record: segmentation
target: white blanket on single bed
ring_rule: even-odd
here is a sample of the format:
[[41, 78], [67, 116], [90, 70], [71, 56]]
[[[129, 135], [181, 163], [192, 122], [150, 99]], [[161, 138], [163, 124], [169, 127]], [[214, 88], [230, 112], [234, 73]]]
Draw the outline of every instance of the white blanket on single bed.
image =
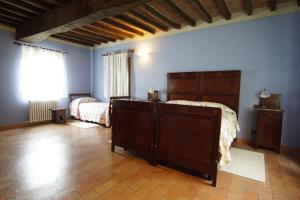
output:
[[228, 107], [224, 105], [219, 103], [209, 102], [185, 101], [187, 100], [175, 100], [173, 101], [169, 101], [166, 103], [174, 104], [189, 105], [193, 106], [214, 107], [221, 108], [222, 112], [221, 127], [220, 139], [219, 144], [219, 152], [221, 153], [220, 166], [226, 165], [227, 164], [231, 162], [230, 149], [231, 144], [236, 136], [237, 134], [240, 130], [237, 118], [235, 111]]
[[81, 103], [79, 106], [80, 119], [84, 121], [96, 122], [97, 123], [106, 125], [107, 127], [110, 125], [109, 116], [109, 105], [108, 103], [98, 102], [92, 102], [88, 103]]
[[96, 99], [88, 97], [84, 97], [86, 98], [79, 98], [72, 101], [70, 105], [70, 114], [77, 119], [79, 119], [85, 121], [95, 122], [97, 123], [106, 125], [107, 127], [110, 125], [109, 116], [109, 105], [108, 103], [98, 102]]

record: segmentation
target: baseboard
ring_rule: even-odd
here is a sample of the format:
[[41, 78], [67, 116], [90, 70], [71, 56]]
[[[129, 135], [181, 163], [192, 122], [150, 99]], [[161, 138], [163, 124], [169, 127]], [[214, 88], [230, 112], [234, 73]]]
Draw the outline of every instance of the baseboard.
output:
[[4, 131], [9, 130], [21, 128], [25, 127], [27, 125], [24, 123], [19, 123], [21, 124], [16, 124], [2, 125], [0, 127], [0, 131]]
[[[296, 153], [294, 152], [300, 153], [300, 147], [294, 147], [282, 144], [280, 147], [281, 151], [281, 153]], [[251, 139], [241, 138], [237, 138], [236, 143], [240, 144], [244, 144], [249, 146], [254, 147], [254, 144], [252, 140]]]
[[48, 121], [38, 122], [32, 122], [32, 123], [28, 121], [29, 122], [27, 122], [16, 124], [0, 125], [0, 131], [4, 131], [16, 129], [22, 128], [30, 126], [45, 124], [51, 123], [53, 121], [51, 120], [46, 120]]
[[239, 144], [247, 144], [245, 145], [253, 146], [253, 143], [251, 139], [239, 138], [237, 138], [235, 142]]

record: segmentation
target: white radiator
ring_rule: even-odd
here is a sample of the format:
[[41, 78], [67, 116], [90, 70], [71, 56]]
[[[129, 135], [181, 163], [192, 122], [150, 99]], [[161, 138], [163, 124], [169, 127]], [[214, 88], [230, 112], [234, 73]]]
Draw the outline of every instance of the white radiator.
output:
[[57, 108], [58, 106], [58, 101], [29, 101], [29, 121], [30, 123], [39, 122], [48, 121], [52, 119], [52, 113], [50, 109]]

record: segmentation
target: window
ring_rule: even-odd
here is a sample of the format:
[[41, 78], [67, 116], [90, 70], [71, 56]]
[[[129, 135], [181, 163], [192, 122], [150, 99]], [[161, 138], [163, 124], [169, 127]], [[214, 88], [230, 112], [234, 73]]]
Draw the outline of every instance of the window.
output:
[[129, 67], [128, 54], [126, 51], [125, 53], [121, 53], [109, 55], [107, 55], [103, 57], [104, 71], [104, 95], [106, 98], [114, 96], [129, 96]]
[[20, 80], [21, 90], [22, 96], [24, 100], [56, 100], [67, 97], [67, 85], [66, 76], [65, 57], [64, 53], [47, 50], [35, 47], [26, 46], [22, 46], [21, 53], [21, 59]]

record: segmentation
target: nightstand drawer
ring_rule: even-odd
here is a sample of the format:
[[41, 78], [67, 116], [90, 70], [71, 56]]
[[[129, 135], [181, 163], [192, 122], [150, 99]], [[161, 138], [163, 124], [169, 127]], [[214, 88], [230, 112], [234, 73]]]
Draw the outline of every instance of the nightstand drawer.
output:
[[258, 110], [258, 114], [260, 117], [269, 118], [275, 118], [273, 117], [277, 118], [280, 118], [282, 116], [282, 112], [280, 111], [272, 111], [262, 110]]

